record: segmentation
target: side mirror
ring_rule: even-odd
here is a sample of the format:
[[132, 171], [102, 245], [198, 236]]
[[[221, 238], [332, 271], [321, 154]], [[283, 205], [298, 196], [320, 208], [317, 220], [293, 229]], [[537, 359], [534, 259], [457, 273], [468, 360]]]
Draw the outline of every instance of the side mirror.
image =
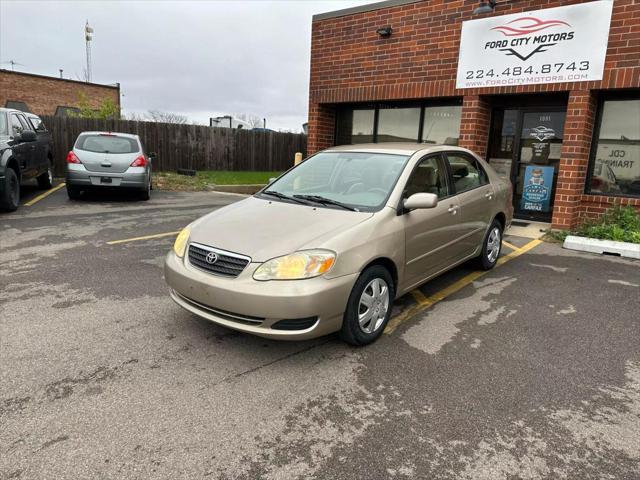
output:
[[274, 182], [277, 178], [278, 177], [270, 177], [268, 181], [268, 184], [270, 184]]
[[408, 198], [403, 201], [403, 205], [404, 209], [408, 210], [421, 209], [428, 209], [436, 207], [438, 203], [438, 198], [436, 194], [430, 193], [415, 193]]
[[37, 140], [37, 135], [34, 131], [30, 130], [25, 130], [21, 133], [20, 137], [20, 141], [23, 142], [32, 142]]

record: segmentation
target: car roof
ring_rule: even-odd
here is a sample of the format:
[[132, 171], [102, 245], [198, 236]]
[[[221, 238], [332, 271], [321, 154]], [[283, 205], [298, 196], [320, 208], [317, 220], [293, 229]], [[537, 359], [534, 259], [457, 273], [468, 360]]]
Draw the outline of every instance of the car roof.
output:
[[136, 139], [140, 138], [139, 137], [139, 136], [135, 134], [123, 133], [119, 132], [99, 131], [85, 131], [80, 133], [80, 135], [90, 134], [93, 135], [111, 135], [131, 138]]
[[34, 115], [29, 112], [24, 112], [20, 110], [9, 108], [4, 107], [0, 107], [0, 111], [2, 112], [11, 113], [21, 113], [27, 115]]
[[323, 151], [332, 152], [365, 152], [385, 154], [410, 155], [420, 152], [425, 154], [447, 150], [451, 150], [468, 152], [468, 150], [461, 147], [441, 144], [424, 144], [405, 142], [407, 143], [375, 143], [337, 146], [329, 148]]

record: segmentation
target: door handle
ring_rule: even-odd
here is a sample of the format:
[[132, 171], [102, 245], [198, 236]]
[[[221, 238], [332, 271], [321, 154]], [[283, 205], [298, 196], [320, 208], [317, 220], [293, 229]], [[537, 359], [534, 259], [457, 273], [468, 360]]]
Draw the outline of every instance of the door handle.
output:
[[485, 194], [485, 198], [489, 199], [490, 201], [493, 197], [494, 193], [493, 192], [489, 192]]
[[455, 205], [453, 205], [449, 207], [447, 211], [453, 215], [456, 215], [459, 209], [459, 206]]

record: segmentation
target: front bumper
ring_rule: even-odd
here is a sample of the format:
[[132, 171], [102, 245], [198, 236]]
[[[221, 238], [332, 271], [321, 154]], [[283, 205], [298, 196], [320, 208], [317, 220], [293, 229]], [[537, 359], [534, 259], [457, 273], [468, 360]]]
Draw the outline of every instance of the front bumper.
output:
[[[121, 188], [140, 189], [145, 189], [148, 184], [148, 173], [144, 167], [129, 167], [124, 173], [98, 172], [88, 171], [83, 165], [69, 164], [67, 170], [65, 178], [68, 185], [79, 187]], [[111, 178], [111, 183], [103, 183], [101, 179], [103, 177]]]
[[[237, 278], [227, 278], [209, 274], [190, 265], [188, 259], [181, 259], [171, 251], [166, 257], [164, 270], [166, 281], [170, 287], [170, 294], [174, 301], [187, 310], [203, 318], [226, 327], [267, 338], [297, 340], [312, 339], [340, 330], [349, 295], [359, 274], [355, 274], [329, 279], [323, 277], [294, 281], [274, 281], [260, 282], [251, 278], [259, 263], [249, 263]], [[272, 327], [282, 320], [308, 319], [318, 317], [310, 327], [298, 330], [281, 330]]]

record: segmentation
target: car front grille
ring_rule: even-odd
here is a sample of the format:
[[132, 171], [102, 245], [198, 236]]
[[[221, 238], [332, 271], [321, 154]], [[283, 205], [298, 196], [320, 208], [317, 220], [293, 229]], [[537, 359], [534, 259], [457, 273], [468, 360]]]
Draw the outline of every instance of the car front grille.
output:
[[218, 249], [205, 245], [194, 243], [190, 243], [188, 255], [190, 264], [199, 269], [211, 274], [232, 278], [237, 277], [244, 269], [250, 261], [250, 257]]

